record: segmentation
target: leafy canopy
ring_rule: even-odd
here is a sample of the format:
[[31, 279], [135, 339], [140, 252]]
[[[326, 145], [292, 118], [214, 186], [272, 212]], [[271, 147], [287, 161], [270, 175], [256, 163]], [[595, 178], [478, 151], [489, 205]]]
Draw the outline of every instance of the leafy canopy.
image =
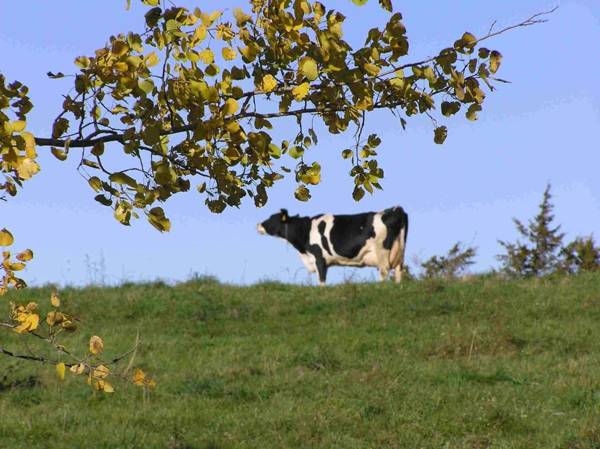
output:
[[[85, 176], [98, 202], [112, 209], [116, 220], [126, 225], [142, 212], [154, 227], [167, 232], [171, 225], [161, 205], [175, 194], [195, 188], [211, 212], [221, 212], [228, 206], [239, 206], [244, 198], [251, 198], [257, 207], [267, 204], [269, 187], [290, 173], [298, 183], [295, 197], [303, 202], [311, 198], [310, 187], [321, 181], [321, 164], [311, 159], [309, 148], [318, 143], [317, 130], [324, 129], [333, 134], [355, 130], [355, 148], [342, 149], [341, 156], [350, 162], [349, 172], [355, 184], [352, 194], [356, 201], [375, 188], [380, 189], [384, 171], [378, 164], [376, 147], [382, 142], [376, 134], [361, 137], [370, 112], [382, 108], [394, 114], [403, 128], [410, 117], [424, 114], [432, 118], [434, 141], [442, 145], [449, 131], [436, 120], [462, 112], [470, 120], [476, 120], [486, 96], [484, 88], [491, 89], [502, 58], [500, 52], [480, 46], [482, 41], [500, 32], [478, 38], [467, 32], [432, 58], [408, 62], [409, 42], [401, 13], [393, 12], [390, 0], [378, 2], [390, 13], [383, 26], [367, 30], [363, 47], [353, 48], [344, 38], [345, 16], [319, 2], [304, 0], [250, 0], [248, 10], [237, 8], [225, 15], [221, 11], [191, 10], [176, 6], [161, 7], [157, 0], [141, 0], [147, 7], [143, 31], [111, 36], [107, 44], [91, 55], [75, 57], [74, 89], [64, 96], [63, 109], [53, 122], [52, 137], [33, 136], [27, 129], [26, 117], [32, 107], [26, 87], [17, 82], [8, 83], [0, 73], [0, 171], [5, 179], [0, 184], [0, 195], [16, 195], [18, 186], [37, 172], [36, 147], [49, 146], [56, 159], [65, 160], [78, 148], [79, 171]], [[298, 130], [282, 141], [275, 141], [272, 131], [277, 118], [295, 121]], [[517, 27], [539, 22], [533, 17]], [[62, 78], [64, 74], [48, 72], [52, 78]]]

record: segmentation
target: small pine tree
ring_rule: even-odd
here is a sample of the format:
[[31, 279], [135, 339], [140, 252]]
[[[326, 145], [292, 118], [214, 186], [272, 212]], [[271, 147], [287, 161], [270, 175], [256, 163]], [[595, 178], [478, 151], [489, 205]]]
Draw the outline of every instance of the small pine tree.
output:
[[578, 237], [563, 248], [561, 250], [561, 267], [562, 271], [573, 274], [583, 271], [591, 271], [600, 270], [600, 247], [597, 247], [592, 235], [588, 237]]
[[540, 276], [548, 274], [560, 268], [561, 262], [561, 250], [564, 233], [560, 232], [560, 225], [553, 227], [554, 216], [552, 212], [555, 206], [551, 203], [552, 196], [550, 191], [552, 185], [548, 184], [544, 192], [542, 201], [539, 206], [539, 213], [525, 225], [517, 219], [513, 218], [518, 232], [526, 242], [518, 241], [514, 243], [499, 241], [507, 252], [496, 257], [502, 264], [502, 270], [511, 276]]
[[472, 247], [463, 248], [461, 243], [457, 242], [444, 256], [433, 256], [420, 265], [424, 269], [423, 278], [440, 278], [453, 279], [464, 273], [468, 267], [474, 263], [473, 259], [476, 255], [476, 249]]

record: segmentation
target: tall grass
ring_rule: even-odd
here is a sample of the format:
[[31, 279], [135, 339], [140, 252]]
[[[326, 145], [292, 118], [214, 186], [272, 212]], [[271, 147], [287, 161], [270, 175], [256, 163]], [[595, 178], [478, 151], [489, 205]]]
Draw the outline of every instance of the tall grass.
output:
[[[59, 382], [52, 368], [0, 357], [0, 448], [141, 448], [344, 448], [600, 448], [600, 274], [511, 281], [481, 277], [462, 282], [419, 281], [399, 286], [391, 284], [346, 284], [323, 288], [264, 283], [248, 287], [235, 287], [200, 279], [172, 287], [159, 283], [106, 288], [67, 289], [61, 292], [63, 303], [82, 320], [84, 330], [70, 337], [69, 345], [84, 347], [91, 334], [103, 335], [108, 356], [127, 350], [139, 331], [142, 342], [135, 363], [156, 376], [159, 385], [147, 401], [135, 386], [117, 382], [114, 395], [93, 394], [79, 377]], [[1, 307], [7, 309], [9, 300], [41, 302], [50, 295], [46, 289], [33, 289], [11, 294]], [[17, 337], [1, 332], [0, 343], [22, 352], [28, 350]]]

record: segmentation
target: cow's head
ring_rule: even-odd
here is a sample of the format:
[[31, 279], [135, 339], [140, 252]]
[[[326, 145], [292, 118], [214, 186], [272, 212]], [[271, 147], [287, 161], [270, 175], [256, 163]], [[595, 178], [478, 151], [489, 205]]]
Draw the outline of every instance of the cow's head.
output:
[[266, 220], [261, 223], [257, 225], [257, 229], [260, 234], [267, 234], [272, 236], [281, 237], [285, 237], [285, 225], [288, 221], [290, 217], [286, 209], [281, 209], [279, 213], [274, 214]]

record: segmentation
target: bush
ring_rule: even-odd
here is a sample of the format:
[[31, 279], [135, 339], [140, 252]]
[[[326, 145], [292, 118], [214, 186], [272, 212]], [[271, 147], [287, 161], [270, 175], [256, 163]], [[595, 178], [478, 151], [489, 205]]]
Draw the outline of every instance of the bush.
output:
[[434, 256], [420, 264], [424, 270], [423, 277], [428, 278], [439, 278], [454, 279], [465, 273], [467, 268], [474, 263], [474, 258], [476, 255], [476, 248], [472, 247], [463, 248], [461, 242], [456, 242], [445, 256]]
[[587, 237], [578, 237], [561, 250], [561, 255], [562, 259], [561, 266], [562, 271], [573, 274], [583, 271], [592, 271], [600, 269], [600, 247], [597, 247], [592, 235]]

